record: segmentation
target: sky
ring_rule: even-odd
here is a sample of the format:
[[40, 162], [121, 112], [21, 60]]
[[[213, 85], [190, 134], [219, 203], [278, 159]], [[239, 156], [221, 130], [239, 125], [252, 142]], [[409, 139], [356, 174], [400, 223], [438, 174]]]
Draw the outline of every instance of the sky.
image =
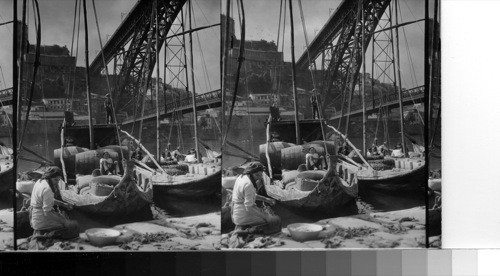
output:
[[[75, 1], [71, 0], [39, 0], [42, 28], [42, 45], [66, 45], [71, 51]], [[196, 35], [193, 35], [193, 50], [197, 92], [202, 93], [220, 88], [220, 45], [220, 32], [218, 26], [196, 32], [199, 35], [210, 82], [209, 86], [202, 70], [202, 61]], [[118, 27], [127, 14], [138, 0], [100, 0], [95, 2], [103, 45]], [[193, 0], [194, 18], [196, 22], [193, 28], [220, 23], [220, 4], [218, 0]], [[87, 5], [89, 36], [89, 59], [91, 63], [100, 49], [99, 41], [92, 4], [92, 0], [87, 0]], [[5, 75], [12, 76], [11, 52], [12, 53], [11, 41], [0, 39], [0, 64]], [[12, 1], [0, 1], [0, 21], [7, 21], [12, 20]], [[79, 51], [77, 61], [77, 66], [84, 66], [84, 36], [83, 13], [82, 11], [79, 45]], [[28, 0], [29, 6], [29, 37], [30, 43], [35, 44], [35, 30], [33, 22], [33, 10], [31, 6], [32, 1]], [[12, 37], [12, 24], [7, 27], [0, 25], [0, 37]], [[11, 76], [7, 82], [12, 87]], [[21, 12], [19, 7], [19, 20], [21, 17]], [[76, 51], [76, 44], [73, 51], [74, 55]], [[163, 77], [163, 69], [159, 74]], [[22, 2], [18, 0], [20, 7]]]
[[[403, 88], [410, 88], [424, 84], [424, 35], [425, 27], [423, 21], [418, 23], [402, 27], [399, 32], [400, 42], [400, 58]], [[248, 0], [244, 2], [246, 29], [246, 40], [258, 40], [262, 39], [270, 41], [277, 41], [278, 28], [280, 5], [281, 0]], [[324, 25], [330, 16], [340, 4], [342, 0], [318, 0], [312, 1], [302, 0], [302, 4], [304, 15], [304, 19], [309, 43], [312, 41], [315, 35]], [[425, 6], [425, 1], [421, 0], [400, 0], [398, 5], [401, 11], [399, 22], [408, 22], [424, 18]], [[298, 0], [292, 0], [293, 6], [295, 38], [295, 57], [297, 61], [305, 49], [305, 41], [298, 3]], [[289, 10], [287, 6], [287, 20], [285, 34], [285, 40], [284, 57], [285, 61], [291, 61], [290, 43]], [[233, 11], [233, 16], [236, 22], [238, 22], [238, 13], [236, 7], [236, 1], [232, 1]], [[416, 77], [412, 77], [412, 72], [409, 60], [410, 55]], [[236, 33], [239, 38], [239, 22], [235, 24]], [[367, 73], [370, 73], [371, 63], [367, 63]], [[369, 60], [372, 52], [368, 51], [366, 56]], [[223, 0], [223, 10], [225, 14], [225, 0]], [[408, 46], [409, 51], [405, 50]]]

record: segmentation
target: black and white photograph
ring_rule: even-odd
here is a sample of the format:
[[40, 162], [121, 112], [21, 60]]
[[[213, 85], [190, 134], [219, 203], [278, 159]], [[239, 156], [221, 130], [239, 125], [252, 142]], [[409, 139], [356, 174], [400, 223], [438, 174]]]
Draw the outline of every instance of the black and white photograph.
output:
[[[18, 132], [16, 234], [17, 250], [163, 251], [170, 250], [215, 250], [220, 248], [220, 199], [221, 164], [219, 111], [220, 105], [220, 2], [216, 0], [203, 1], [197, 0], [109, 0], [103, 1], [85, 0], [63, 1], [18, 0], [17, 5], [19, 24], [19, 77]], [[8, 27], [0, 26], [2, 34], [8, 34]], [[2, 137], [8, 135], [2, 127]]]
[[284, 0], [262, 1], [228, 0], [221, 3], [223, 115], [221, 124], [224, 134], [222, 140], [223, 161], [222, 194], [222, 249], [279, 249], [362, 248], [425, 248], [428, 242], [426, 232], [428, 169], [426, 162], [426, 63], [426, 1], [370, 1], [288, 1]]
[[15, 177], [14, 158], [13, 152], [14, 132], [12, 116], [13, 86], [13, 51], [14, 29], [13, 7], [3, 0], [0, 4], [0, 38], [0, 71], [0, 251], [14, 250], [14, 230], [13, 226], [14, 222], [13, 198]]
[[429, 68], [427, 77], [429, 90], [428, 118], [428, 122], [427, 126], [428, 130], [428, 154], [427, 154], [429, 165], [428, 196], [428, 237], [429, 247], [436, 248], [441, 248], [442, 218], [442, 202], [441, 204], [442, 195], [441, 182], [442, 184], [441, 145], [441, 54], [441, 9], [439, 0], [429, 1], [429, 15], [428, 28], [430, 35], [428, 36], [429, 58], [427, 61]]

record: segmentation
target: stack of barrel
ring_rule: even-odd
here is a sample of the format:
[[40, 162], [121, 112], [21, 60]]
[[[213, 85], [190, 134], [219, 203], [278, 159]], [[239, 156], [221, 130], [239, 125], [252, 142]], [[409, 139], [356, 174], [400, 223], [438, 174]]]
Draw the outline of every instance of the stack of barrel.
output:
[[[271, 162], [271, 166], [274, 173], [281, 175], [282, 170], [297, 170], [298, 166], [305, 163], [305, 157], [311, 147], [315, 148], [316, 152], [321, 156], [325, 156], [325, 142], [327, 148], [328, 154], [337, 154], [337, 149], [333, 141], [314, 141], [303, 145], [299, 145], [283, 142], [270, 142], [268, 151]], [[263, 144], [259, 146], [260, 162], [267, 166], [266, 150], [267, 144]]]
[[[122, 152], [128, 157], [128, 148], [125, 146], [111, 145], [94, 150], [90, 150], [86, 148], [74, 146], [64, 147], [62, 153], [63, 160], [65, 165], [66, 172], [69, 179], [75, 179], [77, 174], [86, 175], [91, 174], [93, 170], [100, 168], [100, 160], [103, 156], [104, 152], [108, 152], [112, 161], [118, 161], [119, 171], [123, 173], [123, 168], [121, 160], [123, 159]], [[59, 148], [54, 150], [54, 161], [55, 165], [62, 168], [60, 157], [61, 157], [61, 148]]]

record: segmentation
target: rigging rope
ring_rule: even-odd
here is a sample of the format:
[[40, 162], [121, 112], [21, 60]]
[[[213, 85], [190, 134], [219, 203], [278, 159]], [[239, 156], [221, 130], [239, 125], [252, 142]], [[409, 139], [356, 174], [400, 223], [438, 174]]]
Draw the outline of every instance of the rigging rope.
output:
[[[326, 155], [329, 155], [326, 142], [326, 137], [324, 128], [323, 123], [323, 113], [321, 109], [321, 104], [319, 104], [318, 97], [316, 89], [316, 83], [314, 78], [314, 74], [311, 68], [309, 68], [313, 85], [313, 95], [312, 95], [317, 104], [318, 110], [318, 115], [320, 122], [321, 130], [323, 139], [323, 143]], [[303, 31], [306, 45], [306, 50], [308, 58], [309, 64], [313, 64], [313, 68], [316, 72], [316, 62], [312, 62], [310, 53], [309, 48], [309, 43], [306, 30], [306, 26], [304, 16], [302, 5], [302, 1], [298, 0], [299, 7], [302, 24]]]
[[[76, 18], [78, 6], [78, 0], [75, 0], [74, 16], [72, 34], [71, 47], [70, 52], [70, 56], [73, 56], [74, 41], [76, 22]], [[67, 101], [69, 101], [70, 95], [71, 77], [71, 71], [70, 73], [69, 80], [68, 84], [66, 97]], [[76, 74], [76, 57], [75, 59], [75, 65], [73, 69], [73, 74]]]
[[40, 53], [41, 35], [41, 31], [40, 12], [38, 2], [37, 0], [33, 0], [36, 7], [36, 14], [37, 14], [36, 18], [35, 25], [37, 29], [36, 40], [36, 45], [35, 58], [34, 62], [33, 69], [32, 81], [30, 89], [30, 94], [28, 102], [28, 108], [27, 108], [23, 130], [19, 140], [18, 151], [19, 153], [23, 142], [24, 135], [26, 131], [27, 125], [29, 121], [29, 115], [32, 103], [35, 86], [35, 82], [38, 69], [40, 65]]
[[78, 58], [79, 48], [79, 38], [81, 22], [81, 10], [82, 2], [81, 0], [79, 1], [78, 16], [78, 23], [76, 43], [75, 60], [75, 69], [73, 73], [73, 82], [71, 94], [70, 109], [71, 110], [73, 110], [73, 105], [75, 89], [76, 81], [76, 62]]
[[109, 92], [111, 105], [114, 124], [118, 139], [118, 142], [120, 146], [120, 152], [123, 159], [126, 157], [123, 153], [123, 149], [121, 146], [121, 138], [117, 120], [117, 118], [114, 105], [113, 100], [114, 99], [113, 94], [109, 80], [109, 76], [108, 67], [106, 63], [105, 62], [103, 48], [102, 39], [101, 37], [97, 14], [94, 0], [92, 0], [92, 3], [95, 19], [97, 31], [98, 36], [100, 45], [101, 54], [103, 65], [105, 69], [105, 74], [108, 91]]
[[238, 65], [236, 73], [235, 82], [235, 89], [234, 89], [232, 101], [226, 131], [222, 142], [222, 146], [224, 146], [226, 141], [229, 130], [236, 99], [238, 90], [238, 86], [241, 68], [241, 67], [244, 60], [243, 54], [244, 56], [245, 42], [245, 16], [244, 9], [243, 0], [239, 0], [239, 5], [237, 6], [241, 7], [241, 31], [240, 48], [238, 60]]

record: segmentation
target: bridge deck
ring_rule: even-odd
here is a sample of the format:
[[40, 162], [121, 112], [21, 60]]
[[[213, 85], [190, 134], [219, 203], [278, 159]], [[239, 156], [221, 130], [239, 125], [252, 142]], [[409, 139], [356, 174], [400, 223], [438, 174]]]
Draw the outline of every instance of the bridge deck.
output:
[[[221, 89], [213, 91], [196, 96], [197, 107], [197, 111], [204, 110], [211, 108], [221, 107], [221, 96], [222, 98]], [[160, 119], [166, 118], [171, 115], [175, 112], [180, 112], [183, 114], [192, 112], [192, 98], [188, 98], [176, 102], [170, 103], [166, 105], [160, 107]], [[135, 118], [132, 116], [127, 117], [122, 123], [122, 125], [126, 125], [142, 119], [145, 121], [156, 119], [156, 110], [152, 109], [154, 110], [145, 111], [145, 115], [143, 117]]]
[[[403, 91], [403, 105], [408, 105], [414, 103], [419, 103], [423, 102], [424, 94], [424, 86], [420, 86], [414, 88]], [[351, 107], [350, 113], [341, 116], [341, 112], [339, 111], [330, 116], [329, 119], [332, 120], [340, 119], [341, 117], [354, 116], [358, 116], [363, 114], [363, 110], [361, 103]], [[382, 107], [388, 107], [390, 108], [397, 107], [399, 104], [398, 94], [393, 94], [387, 95], [382, 97]], [[372, 99], [366, 99], [365, 102], [367, 108], [366, 112], [369, 113], [378, 112], [380, 105], [381, 99], [376, 97], [374, 106]], [[372, 107], [375, 106], [375, 108]]]

